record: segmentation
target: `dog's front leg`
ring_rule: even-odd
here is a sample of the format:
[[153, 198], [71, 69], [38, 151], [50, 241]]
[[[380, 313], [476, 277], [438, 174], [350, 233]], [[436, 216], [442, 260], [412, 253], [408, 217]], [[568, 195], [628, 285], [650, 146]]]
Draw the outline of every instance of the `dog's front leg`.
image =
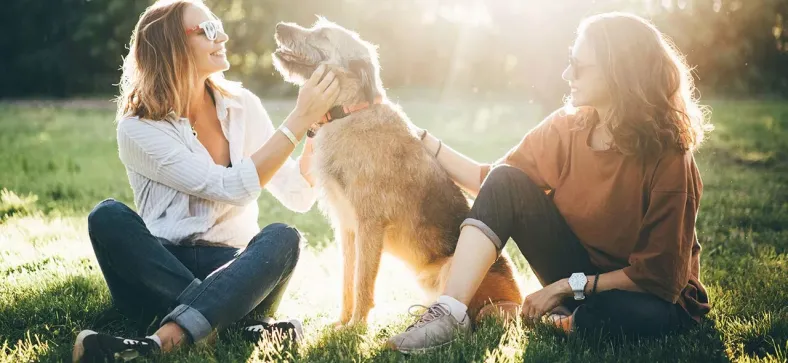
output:
[[375, 284], [381, 260], [384, 240], [384, 229], [382, 225], [364, 223], [364, 221], [360, 221], [359, 226], [359, 230], [356, 236], [357, 260], [355, 309], [350, 324], [366, 324], [367, 318], [370, 311], [374, 306], [374, 300]]
[[351, 320], [354, 310], [355, 288], [355, 273], [357, 261], [355, 234], [352, 230], [344, 230], [338, 231], [342, 251], [343, 275], [342, 303], [341, 307], [340, 318], [338, 325], [342, 325], [346, 324]]

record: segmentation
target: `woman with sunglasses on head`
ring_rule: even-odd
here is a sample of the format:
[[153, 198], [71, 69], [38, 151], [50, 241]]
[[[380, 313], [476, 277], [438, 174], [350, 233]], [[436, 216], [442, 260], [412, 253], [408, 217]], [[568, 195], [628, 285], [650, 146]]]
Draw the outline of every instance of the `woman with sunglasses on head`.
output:
[[[152, 318], [151, 313], [163, 316], [160, 327], [151, 337], [126, 339], [86, 330], [78, 335], [73, 352], [73, 361], [100, 361], [136, 357], [199, 341], [252, 313], [267, 317], [275, 311], [299, 258], [300, 233], [294, 228], [277, 222], [259, 230], [257, 197], [265, 187], [286, 207], [297, 212], [308, 212], [315, 200], [309, 169], [311, 150], [309, 143], [298, 162], [288, 158], [311, 125], [327, 112], [338, 96], [338, 85], [333, 74], [320, 66], [299, 92], [295, 108], [276, 130], [256, 95], [224, 79], [221, 73], [230, 67], [224, 51], [228, 37], [218, 19], [198, 0], [159, 1], [143, 12], [132, 36], [128, 55], [124, 60], [117, 116], [117, 136], [120, 158], [126, 168], [138, 213], [111, 198], [98, 204], [88, 216], [89, 235], [99, 264], [110, 291], [114, 307], [131, 319]], [[295, 320], [276, 322], [268, 319], [238, 324], [244, 337], [256, 342], [263, 334], [282, 333], [298, 340], [301, 324]]]
[[709, 128], [706, 115], [693, 97], [693, 80], [682, 56], [663, 34], [642, 18], [627, 14], [611, 13], [590, 17], [581, 23], [571, 54], [571, 63], [562, 75], [572, 90], [566, 107], [551, 114], [494, 165], [479, 164], [449, 148], [425, 131], [421, 134], [425, 148], [438, 153], [437, 159], [459, 185], [477, 198], [463, 225], [443, 295], [406, 331], [389, 339], [390, 347], [405, 352], [417, 352], [447, 344], [458, 334], [471, 330], [466, 306], [508, 239], [513, 239], [543, 287], [525, 298], [521, 312], [525, 319], [544, 319], [568, 333], [606, 331], [633, 336], [665, 334], [691, 325], [709, 311], [708, 297], [699, 279], [699, 252], [695, 224], [703, 185], [692, 154]]

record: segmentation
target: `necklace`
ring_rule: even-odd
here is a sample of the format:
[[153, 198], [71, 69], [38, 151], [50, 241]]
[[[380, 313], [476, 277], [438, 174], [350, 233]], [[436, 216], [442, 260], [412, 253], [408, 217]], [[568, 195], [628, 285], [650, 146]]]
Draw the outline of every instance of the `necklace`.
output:
[[[212, 104], [214, 104], [215, 106], [216, 101], [214, 95], [213, 96], [213, 91], [210, 87], [206, 87], [206, 91], [211, 100]], [[197, 120], [192, 124], [190, 119], [191, 130], [196, 139], [197, 136], [198, 138], [198, 134], [195, 128], [196, 124], [197, 124], [198, 120]]]

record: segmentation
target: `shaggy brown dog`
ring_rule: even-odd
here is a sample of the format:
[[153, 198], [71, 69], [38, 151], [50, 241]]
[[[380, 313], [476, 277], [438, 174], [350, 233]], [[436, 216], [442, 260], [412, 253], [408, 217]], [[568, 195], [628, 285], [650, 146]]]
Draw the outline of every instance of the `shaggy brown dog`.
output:
[[[376, 48], [356, 34], [321, 18], [313, 27], [306, 29], [295, 24], [281, 23], [276, 26], [276, 40], [279, 48], [274, 54], [275, 66], [287, 81], [302, 85], [321, 62], [326, 64], [337, 74], [341, 90], [337, 105], [352, 106], [368, 102], [371, 106], [321, 125], [315, 132], [313, 172], [317, 181], [320, 208], [330, 219], [344, 256], [343, 289], [340, 324], [365, 323], [370, 310], [374, 305], [374, 289], [382, 252], [386, 251], [405, 262], [417, 274], [420, 285], [433, 301], [442, 290], [459, 235], [459, 226], [469, 212], [467, 200], [433, 156], [424, 149], [416, 135], [416, 130], [401, 109], [387, 100], [380, 80]], [[514, 268], [505, 253], [494, 264], [469, 305], [469, 316], [474, 317], [488, 303], [495, 303], [510, 312], [522, 302], [522, 294], [513, 274]], [[485, 313], [496, 309], [484, 308]]]

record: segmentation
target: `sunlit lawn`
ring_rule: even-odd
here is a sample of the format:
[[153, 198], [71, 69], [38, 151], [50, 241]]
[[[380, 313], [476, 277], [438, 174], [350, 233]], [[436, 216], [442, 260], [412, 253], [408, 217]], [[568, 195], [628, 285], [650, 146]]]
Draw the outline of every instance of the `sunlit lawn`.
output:
[[[702, 278], [710, 292], [715, 309], [701, 327], [685, 334], [643, 341], [611, 342], [560, 336], [545, 328], [529, 329], [519, 324], [486, 324], [471, 338], [424, 356], [408, 357], [408, 361], [700, 361], [785, 361], [788, 357], [788, 159], [788, 106], [776, 102], [714, 102], [717, 131], [697, 156], [705, 185], [698, 224], [699, 238], [704, 248]], [[111, 196], [132, 205], [132, 195], [116, 150], [112, 109], [0, 104], [0, 189], [6, 189], [0, 199], [0, 345], [0, 362], [47, 361], [68, 361], [75, 333], [91, 325], [97, 314], [109, 306], [110, 300], [90, 247], [86, 229], [86, 213], [100, 200]], [[223, 335], [215, 344], [202, 345], [151, 361], [400, 361], [406, 357], [384, 349], [385, 339], [407, 327], [407, 306], [424, 302], [411, 274], [397, 261], [386, 257], [381, 270], [371, 324], [367, 330], [335, 331], [331, 327], [339, 312], [339, 255], [324, 217], [315, 209], [303, 216], [287, 211], [266, 193], [260, 198], [260, 225], [280, 220], [298, 226], [308, 241], [278, 316], [293, 316], [305, 321], [306, 340], [300, 347], [284, 346], [276, 342], [244, 343], [235, 334]], [[450, 145], [479, 160], [490, 161], [503, 154], [548, 111], [522, 101], [417, 100], [411, 95], [400, 101], [414, 122], [429, 129]], [[509, 244], [528, 292], [537, 288], [523, 258]], [[292, 106], [292, 101], [264, 101], [274, 120], [281, 120]], [[134, 334], [134, 326], [125, 321], [102, 328], [117, 335]]]

